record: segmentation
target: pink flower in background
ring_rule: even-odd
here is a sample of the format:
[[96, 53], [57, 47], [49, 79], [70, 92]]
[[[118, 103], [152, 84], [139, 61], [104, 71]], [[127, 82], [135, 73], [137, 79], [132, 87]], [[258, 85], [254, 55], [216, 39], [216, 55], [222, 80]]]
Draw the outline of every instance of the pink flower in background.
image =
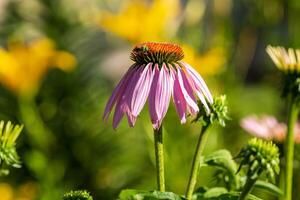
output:
[[[260, 117], [253, 115], [252, 115], [242, 119], [240, 124], [243, 129], [254, 136], [257, 137], [267, 140], [273, 140], [279, 142], [284, 142], [286, 136], [287, 128], [286, 124], [277, 121], [276, 117], [265, 115]], [[300, 125], [298, 122], [295, 127], [295, 141], [296, 143], [300, 143]]]
[[175, 107], [180, 119], [181, 123], [185, 123], [187, 115], [190, 114], [195, 116], [199, 110], [197, 99], [201, 102], [209, 114], [210, 110], [210, 106], [213, 102], [212, 96], [207, 86], [201, 76], [188, 64], [182, 61], [183, 56], [183, 51], [178, 45], [165, 43], [148, 42], [139, 45], [134, 48], [131, 53], [131, 58], [135, 63], [129, 69], [114, 90], [106, 106], [103, 117], [106, 121], [115, 105], [115, 109], [113, 119], [113, 127], [116, 128], [124, 115], [126, 115], [130, 126], [134, 126], [137, 118], [148, 99], [151, 120], [154, 129], [158, 129], [161, 125], [162, 121], [166, 114], [172, 97]]

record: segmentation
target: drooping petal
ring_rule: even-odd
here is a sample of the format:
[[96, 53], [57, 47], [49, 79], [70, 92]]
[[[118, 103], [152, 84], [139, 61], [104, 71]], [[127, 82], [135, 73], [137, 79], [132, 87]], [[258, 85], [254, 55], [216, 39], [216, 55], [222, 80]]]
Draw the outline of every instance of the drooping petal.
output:
[[180, 62], [184, 68], [191, 78], [198, 90], [202, 90], [201, 91], [205, 96], [210, 104], [214, 103], [213, 102], [213, 98], [205, 82], [201, 76], [188, 64], [184, 62]]
[[136, 69], [136, 65], [132, 65], [123, 77], [119, 82], [115, 88], [111, 96], [106, 105], [105, 110], [103, 116], [103, 120], [107, 121], [107, 120], [112, 109], [115, 104], [123, 92], [127, 85], [129, 80]]
[[158, 66], [158, 64], [155, 64], [153, 71], [153, 79], [150, 90], [149, 97], [148, 96], [149, 109], [151, 120], [154, 128], [158, 128], [158, 118], [155, 106], [155, 100], [156, 90], [158, 83], [159, 76], [160, 72]]
[[122, 118], [123, 118], [124, 114], [122, 106], [123, 103], [121, 103], [125, 100], [119, 99], [117, 104], [116, 105], [116, 106], [113, 118], [113, 128], [116, 129]]
[[180, 67], [177, 67], [177, 75], [180, 87], [187, 104], [187, 107], [190, 113], [194, 115], [199, 111], [199, 109], [192, 91], [191, 87], [188, 83], [184, 83], [186, 82], [184, 79], [184, 73]]
[[130, 125], [134, 124], [135, 121], [131, 121], [134, 118], [131, 118], [131, 114], [129, 105], [130, 100], [128, 100], [132, 97], [132, 93], [134, 86], [138, 80], [139, 77], [143, 68], [144, 67], [140, 66], [135, 69], [130, 78], [128, 81], [128, 83], [124, 89], [123, 92], [117, 102], [117, 103], [113, 119], [113, 128], [116, 129], [124, 114], [125, 113], [128, 115], [126, 116], [130, 115], [128, 118], [129, 122], [130, 121]]
[[135, 86], [131, 100], [131, 112], [133, 116], [137, 117], [141, 111], [147, 100], [150, 90], [153, 78], [153, 74], [152, 63], [149, 63], [145, 68], [142, 73], [138, 81]]
[[176, 74], [176, 69], [172, 68], [174, 67], [169, 66], [170, 69], [173, 77], [174, 78], [173, 95], [173, 100], [177, 113], [179, 116], [181, 123], [185, 123], [186, 121], [186, 110], [187, 104], [186, 106], [186, 101], [182, 92], [177, 75]]
[[193, 78], [194, 77], [190, 76], [190, 74], [185, 71], [187, 70], [183, 70], [182, 72], [182, 76], [184, 80], [184, 83], [188, 85], [188, 86], [185, 87], [187, 88], [191, 88], [192, 92], [196, 94], [204, 107], [206, 111], [206, 113], [210, 113], [210, 109], [207, 103], [208, 100], [205, 97], [202, 90], [198, 88], [196, 84], [194, 80], [193, 82]]
[[171, 90], [173, 87], [173, 81], [169, 71], [165, 64], [163, 64], [161, 70], [160, 68], [160, 73], [156, 90], [155, 105], [159, 123], [159, 126], [161, 123], [163, 118], [164, 118], [169, 106], [171, 95], [172, 90]]

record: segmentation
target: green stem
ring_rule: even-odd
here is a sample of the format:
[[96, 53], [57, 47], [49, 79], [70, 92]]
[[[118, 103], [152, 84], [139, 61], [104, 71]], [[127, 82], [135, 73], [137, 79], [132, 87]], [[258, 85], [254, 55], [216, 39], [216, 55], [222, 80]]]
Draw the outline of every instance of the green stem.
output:
[[54, 136], [44, 123], [40, 115], [33, 98], [27, 98], [23, 97], [19, 99], [19, 103], [21, 116], [27, 130], [30, 135], [30, 142], [37, 147], [46, 151], [48, 151], [51, 144], [53, 144], [54, 140]]
[[164, 161], [163, 142], [163, 137], [162, 128], [161, 126], [158, 130], [154, 130], [154, 140], [155, 152], [156, 162], [157, 180], [158, 190], [162, 192], [166, 191], [165, 190], [165, 186], [164, 167]]
[[285, 154], [286, 160], [285, 179], [285, 193], [286, 197], [285, 200], [292, 200], [292, 196], [293, 176], [293, 171], [294, 151], [294, 131], [295, 123], [297, 122], [298, 114], [299, 110], [296, 103], [293, 98], [292, 100], [291, 98], [290, 108], [289, 106], [288, 121], [287, 134], [285, 146], [286, 156]]
[[192, 167], [188, 184], [186, 192], [186, 196], [187, 200], [191, 200], [192, 198], [193, 192], [197, 181], [197, 177], [199, 172], [201, 157], [207, 138], [207, 134], [205, 134], [206, 130], [208, 129], [209, 125], [203, 127], [199, 136], [197, 145], [196, 150], [194, 155]]
[[249, 177], [248, 177], [245, 185], [241, 194], [239, 198], [239, 200], [242, 200], [246, 199], [248, 195], [249, 195], [253, 188], [255, 183], [257, 180], [257, 178], [253, 179]]

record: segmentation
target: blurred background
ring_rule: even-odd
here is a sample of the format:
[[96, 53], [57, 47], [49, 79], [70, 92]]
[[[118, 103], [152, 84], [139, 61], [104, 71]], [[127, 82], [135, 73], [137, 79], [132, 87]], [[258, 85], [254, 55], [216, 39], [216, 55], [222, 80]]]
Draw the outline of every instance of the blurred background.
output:
[[[101, 120], [105, 104], [118, 81], [131, 64], [129, 57], [130, 51], [135, 44], [146, 41], [166, 41], [180, 44], [185, 52], [185, 60], [193, 66], [203, 76], [214, 95], [226, 94], [228, 99], [231, 119], [225, 128], [214, 126], [210, 132], [206, 153], [223, 148], [228, 148], [234, 156], [250, 137], [239, 125], [240, 119], [249, 114], [273, 114], [281, 121], [285, 121], [285, 103], [281, 98], [281, 76], [265, 52], [266, 44], [300, 47], [300, 1], [296, 0], [106, 0], [0, 0], [0, 120], [8, 120], [25, 125], [25, 129], [21, 135], [17, 148], [22, 161], [23, 168], [12, 170], [9, 176], [0, 178], [0, 200], [47, 200], [60, 199], [63, 193], [72, 189], [88, 189], [96, 199], [115, 199], [121, 189], [130, 188], [150, 190], [156, 189], [156, 183], [152, 131], [148, 111], [144, 109], [134, 128], [129, 128], [125, 119], [115, 132], [112, 128], [111, 121], [106, 124]], [[196, 139], [201, 127], [194, 123], [181, 124], [172, 104], [164, 121], [166, 157], [166, 189], [183, 195], [186, 186]], [[204, 167], [199, 176], [199, 185], [210, 186], [215, 183], [212, 169]], [[295, 190], [300, 188], [300, 174], [295, 173]], [[264, 199], [272, 199], [264, 194]]]

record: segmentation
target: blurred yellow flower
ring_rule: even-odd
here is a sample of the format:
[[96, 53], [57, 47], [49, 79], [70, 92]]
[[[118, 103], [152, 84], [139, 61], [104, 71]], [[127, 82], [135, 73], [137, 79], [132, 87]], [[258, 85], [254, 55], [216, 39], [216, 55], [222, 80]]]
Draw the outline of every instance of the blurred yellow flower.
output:
[[5, 183], [1, 183], [0, 186], [0, 200], [13, 200], [13, 190], [11, 186], [10, 185]]
[[36, 184], [32, 182], [29, 182], [22, 185], [18, 188], [16, 189], [14, 188], [10, 185], [6, 183], [0, 183], [0, 200], [31, 200], [36, 199], [38, 191], [37, 190], [37, 186]]
[[178, 21], [176, 19], [180, 11], [180, 0], [155, 0], [150, 4], [145, 0], [132, 0], [127, 3], [123, 8], [121, 8], [120, 12], [116, 14], [106, 11], [101, 12], [99, 25], [104, 29], [117, 35], [133, 43], [138, 43], [146, 41], [162, 41], [170, 37], [171, 34], [174, 34], [175, 30], [173, 29]]
[[219, 73], [224, 65], [226, 61], [226, 56], [225, 58], [224, 50], [221, 48], [214, 48], [209, 50], [203, 54], [201, 56], [193, 47], [186, 45], [182, 45], [182, 46], [184, 53], [184, 60], [196, 69], [201, 75], [206, 76], [207, 76]]
[[57, 51], [53, 42], [49, 39], [43, 38], [44, 39], [39, 39], [27, 44], [23, 42], [16, 42], [12, 43], [8, 46], [8, 50], [0, 48], [0, 82], [6, 87], [18, 95], [32, 95], [39, 89], [40, 83], [49, 68], [56, 67], [66, 71], [72, 70], [76, 66], [76, 61], [75, 57], [71, 54], [67, 52], [63, 51]]

